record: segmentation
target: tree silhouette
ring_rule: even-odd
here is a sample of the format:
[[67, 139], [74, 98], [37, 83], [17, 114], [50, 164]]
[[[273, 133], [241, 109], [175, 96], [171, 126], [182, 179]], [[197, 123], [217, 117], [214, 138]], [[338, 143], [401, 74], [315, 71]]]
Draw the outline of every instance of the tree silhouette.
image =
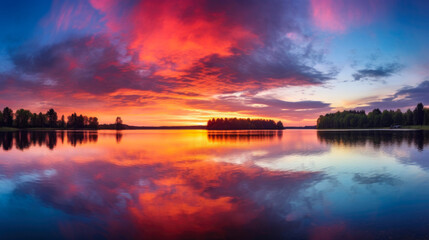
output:
[[96, 117], [89, 117], [89, 128], [93, 129], [97, 129], [99, 125], [98, 120], [98, 118]]
[[38, 117], [38, 127], [41, 127], [42, 128], [46, 126], [47, 124], [47, 120], [46, 115], [45, 115], [41, 112], [39, 112]]
[[124, 125], [123, 127], [123, 122], [121, 118], [121, 117], [118, 116], [115, 121], [115, 126], [117, 130], [123, 129]]
[[37, 122], [38, 116], [36, 113], [32, 113], [30, 117], [30, 127], [35, 127], [37, 126]]
[[61, 117], [61, 120], [59, 122], [59, 127], [61, 128], [65, 128], [66, 127], [65, 118], [63, 114]]
[[4, 126], [7, 127], [12, 127], [13, 125], [13, 113], [12, 109], [11, 109], [7, 107], [5, 107], [3, 111], [3, 116]]
[[400, 109], [397, 109], [393, 115], [393, 120], [395, 125], [402, 125], [404, 121], [403, 118], [404, 118], [402, 113]]
[[393, 123], [393, 116], [394, 112], [392, 111], [385, 110], [382, 112], [381, 121], [381, 126], [391, 126]]
[[49, 127], [53, 128], [57, 127], [57, 123], [58, 117], [57, 113], [51, 108], [51, 110], [50, 108], [46, 114], [46, 116], [48, 124]]
[[29, 125], [29, 121], [32, 115], [30, 111], [22, 109], [20, 109], [16, 111], [15, 115], [15, 119], [16, 127], [21, 128], [27, 128]]
[[409, 108], [404, 115], [404, 124], [407, 125], [412, 125], [414, 124], [413, 117], [413, 113]]
[[424, 121], [424, 107], [422, 103], [419, 103], [416, 107], [413, 113], [414, 115], [414, 124], [417, 125], [423, 125]]
[[282, 122], [280, 121], [278, 121], [277, 124], [276, 123], [278, 129], [284, 129], [284, 126]]
[[78, 113], [74, 113], [67, 117], [68, 121], [67, 122], [67, 128], [76, 129], [83, 129], [87, 128], [94, 129], [98, 129], [99, 124], [98, 122], [98, 118], [96, 117], [91, 117], [83, 116], [82, 114], [78, 115], [76, 114]]

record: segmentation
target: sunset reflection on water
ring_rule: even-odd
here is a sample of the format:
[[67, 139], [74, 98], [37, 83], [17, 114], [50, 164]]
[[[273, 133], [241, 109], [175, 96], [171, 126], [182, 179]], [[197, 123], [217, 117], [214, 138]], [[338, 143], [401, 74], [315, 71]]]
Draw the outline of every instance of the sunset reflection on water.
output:
[[419, 219], [429, 212], [429, 191], [420, 189], [429, 181], [427, 157], [428, 134], [423, 132], [383, 133], [368, 132], [352, 133], [319, 132], [312, 130], [214, 132], [202, 130], [107, 131], [96, 132], [78, 131], [61, 132], [14, 132], [0, 133], [0, 210], [0, 233], [7, 238], [28, 236], [44, 238], [120, 238], [177, 239], [202, 238], [229, 239], [246, 238], [349, 239], [410, 236], [424, 236], [424, 230], [429, 221]]

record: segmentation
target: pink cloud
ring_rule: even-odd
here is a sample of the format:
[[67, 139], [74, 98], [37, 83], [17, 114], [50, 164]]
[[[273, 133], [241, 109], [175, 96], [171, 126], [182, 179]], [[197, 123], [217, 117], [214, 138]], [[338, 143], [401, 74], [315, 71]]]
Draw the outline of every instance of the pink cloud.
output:
[[386, 4], [382, 4], [381, 1], [371, 1], [367, 0], [359, 1], [333, 0], [311, 0], [310, 12], [312, 16], [313, 24], [322, 30], [334, 32], [343, 32], [352, 26], [358, 26], [368, 24], [374, 20], [380, 13], [383, 8]]

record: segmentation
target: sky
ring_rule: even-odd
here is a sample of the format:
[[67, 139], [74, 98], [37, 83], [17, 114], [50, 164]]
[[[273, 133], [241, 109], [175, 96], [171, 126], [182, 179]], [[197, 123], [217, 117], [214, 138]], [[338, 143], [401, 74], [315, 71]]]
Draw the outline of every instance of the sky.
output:
[[345, 109], [399, 109], [414, 108], [419, 101], [429, 106], [429, 5], [429, 1], [369, 0], [208, 0], [87, 0], [60, 1], [4, 0], [0, 9], [0, 81], [0, 108], [8, 106], [15, 110], [22, 108], [37, 112], [53, 108], [60, 114], [68, 115], [75, 112], [98, 117], [101, 123], [113, 123], [117, 115], [121, 116], [125, 124], [152, 126], [179, 125], [204, 125], [209, 118], [222, 117], [269, 118], [282, 121], [286, 126], [315, 125], [318, 115]]

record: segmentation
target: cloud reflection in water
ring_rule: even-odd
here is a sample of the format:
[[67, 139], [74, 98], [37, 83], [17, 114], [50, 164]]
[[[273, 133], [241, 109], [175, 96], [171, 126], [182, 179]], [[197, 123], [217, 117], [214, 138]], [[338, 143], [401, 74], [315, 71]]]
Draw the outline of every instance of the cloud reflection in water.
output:
[[[38, 237], [54, 238], [58, 236], [67, 236], [71, 238], [149, 238], [153, 239], [226, 238], [269, 238], [273, 239], [296, 238], [308, 238], [317, 239], [321, 236], [350, 239], [358, 237], [379, 236], [379, 230], [403, 236], [404, 232], [396, 230], [385, 215], [375, 215], [368, 221], [374, 223], [381, 221], [385, 224], [383, 228], [369, 230], [361, 225], [361, 219], [351, 214], [365, 210], [371, 212], [377, 204], [381, 213], [393, 206], [381, 197], [388, 199], [394, 192], [412, 205], [416, 200], [395, 188], [419, 184], [410, 177], [411, 171], [426, 172], [411, 165], [405, 165], [392, 153], [381, 151], [390, 147], [408, 150], [421, 155], [426, 153], [424, 149], [428, 142], [426, 133], [355, 133], [357, 134], [290, 130], [281, 132], [276, 131], [242, 132], [208, 132], [201, 130], [150, 130], [146, 131], [54, 132], [16, 132], [0, 133], [2, 147], [0, 167], [0, 199], [5, 209], [12, 209], [0, 215], [0, 219], [11, 219], [10, 223], [19, 222], [23, 230], [7, 230], [0, 228], [0, 232], [14, 235], [24, 231]], [[335, 160], [342, 157], [341, 151], [350, 151], [347, 156], [361, 158], [366, 156], [360, 154], [370, 151], [383, 157], [380, 163], [367, 161], [366, 169], [352, 168]], [[295, 166], [289, 161], [294, 158], [304, 161], [317, 161], [314, 166], [303, 169]], [[36, 218], [50, 226], [49, 230], [40, 231], [41, 227], [34, 224]], [[18, 208], [32, 217], [26, 218], [12, 211]], [[413, 229], [420, 235], [422, 225], [416, 225]], [[429, 197], [423, 190], [417, 198]], [[287, 164], [280, 168], [276, 167], [278, 163]], [[403, 215], [406, 220], [414, 215]], [[396, 172], [395, 168], [401, 168], [402, 172]], [[347, 194], [349, 201], [342, 200]], [[329, 168], [317, 166], [327, 164]], [[422, 214], [429, 211], [423, 208]], [[388, 164], [386, 168], [379, 164]]]

